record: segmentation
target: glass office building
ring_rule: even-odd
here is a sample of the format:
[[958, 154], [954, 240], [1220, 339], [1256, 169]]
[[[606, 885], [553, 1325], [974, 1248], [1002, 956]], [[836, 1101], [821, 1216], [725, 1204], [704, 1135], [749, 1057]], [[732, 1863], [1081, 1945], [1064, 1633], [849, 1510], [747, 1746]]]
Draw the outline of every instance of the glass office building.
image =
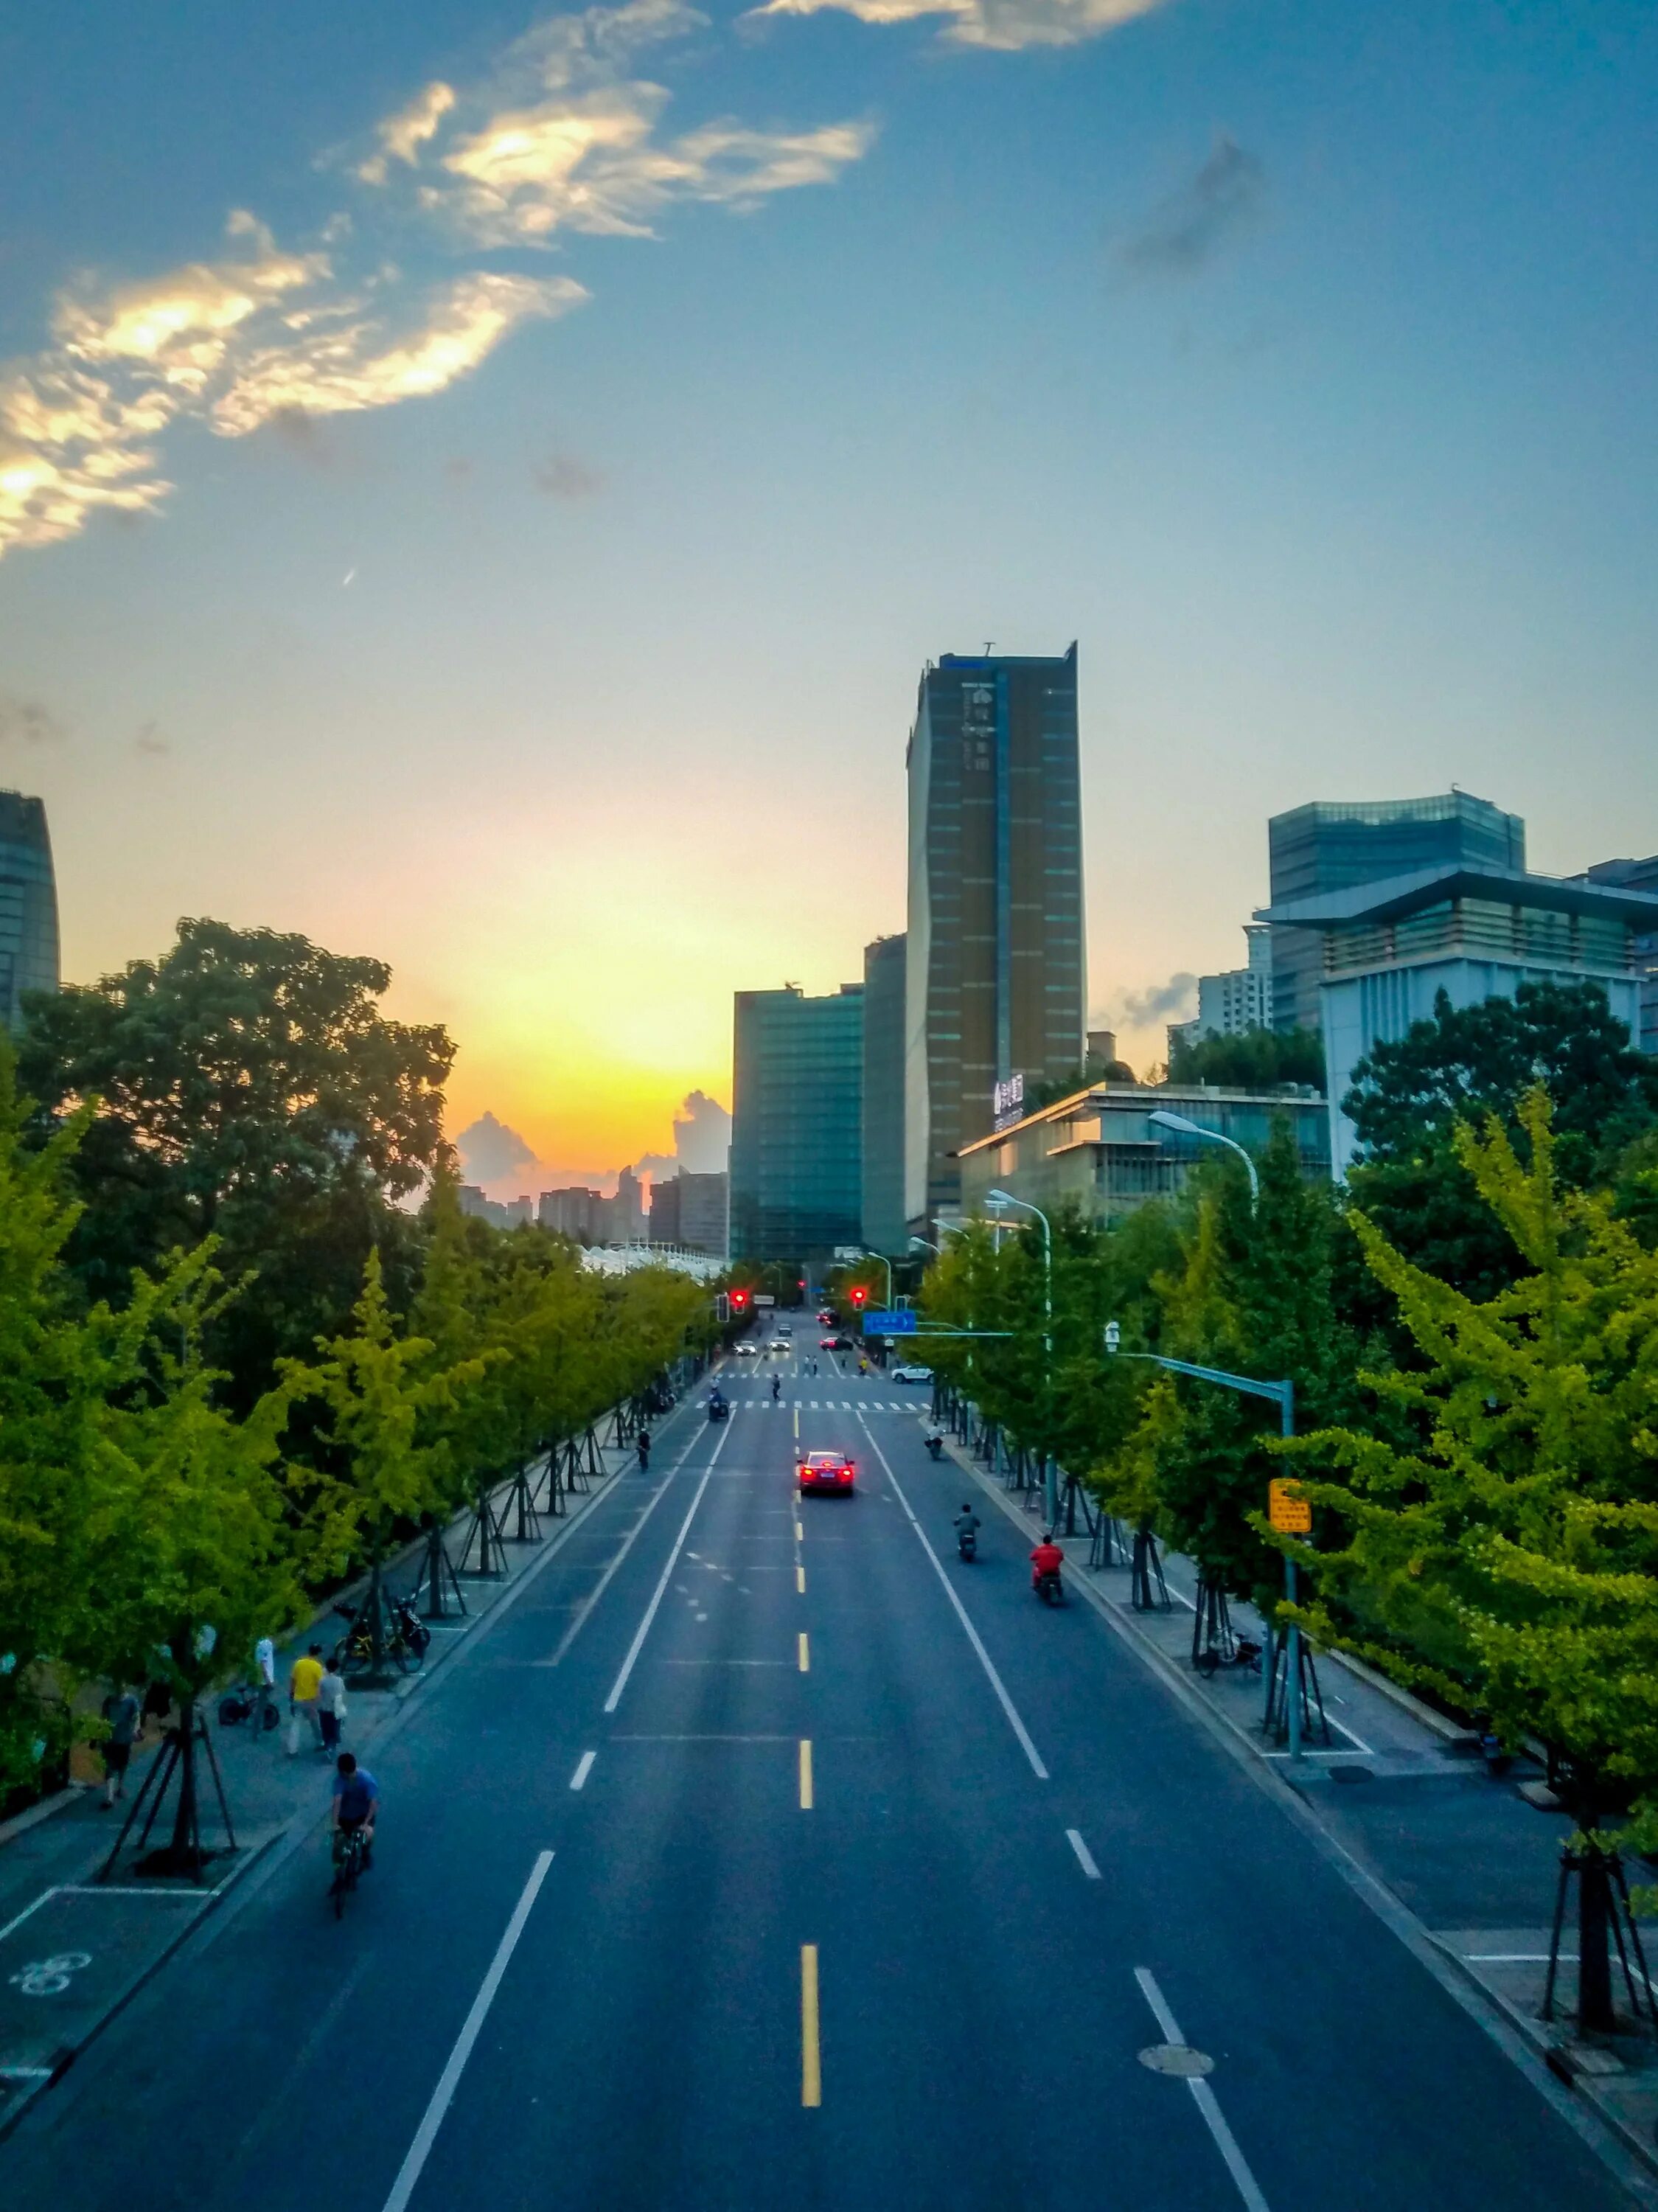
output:
[[860, 1244], [864, 994], [862, 984], [851, 984], [835, 995], [807, 999], [797, 987], [736, 994], [734, 1008], [733, 1112], [730, 1156], [731, 1251], [733, 1257], [756, 1260], [829, 1260], [837, 1246]]
[[[1658, 1055], [1658, 922], [1649, 929], [1637, 931], [1633, 940], [1634, 958], [1640, 979], [1638, 1026], [1631, 1041], [1645, 1054]], [[1591, 866], [1585, 874], [1588, 882], [1658, 896], [1658, 855], [1641, 860], [1619, 859]]]
[[31, 991], [56, 991], [59, 987], [59, 952], [57, 896], [50, 839], [43, 800], [14, 792], [0, 791], [0, 1017], [14, 1032], [21, 1025], [22, 994]]
[[[1524, 820], [1471, 794], [1455, 791], [1422, 799], [1379, 802], [1312, 803], [1269, 818], [1270, 904], [1276, 906], [1451, 866], [1518, 873], [1526, 872]], [[1273, 1026], [1281, 1030], [1318, 1026], [1324, 945], [1319, 932], [1274, 924], [1272, 935]]]
[[1078, 1068], [1084, 1054], [1085, 993], [1076, 645], [1061, 656], [946, 655], [923, 672], [908, 757], [909, 829], [904, 1107], [904, 1206], [908, 1228], [920, 1231], [960, 1201], [959, 1148], [992, 1128], [994, 1085], [1021, 1073], [1030, 1084]]
[[907, 1253], [908, 1238], [903, 1193], [904, 1024], [907, 940], [902, 933], [875, 939], [865, 950], [861, 1238], [869, 1249], [892, 1256]]

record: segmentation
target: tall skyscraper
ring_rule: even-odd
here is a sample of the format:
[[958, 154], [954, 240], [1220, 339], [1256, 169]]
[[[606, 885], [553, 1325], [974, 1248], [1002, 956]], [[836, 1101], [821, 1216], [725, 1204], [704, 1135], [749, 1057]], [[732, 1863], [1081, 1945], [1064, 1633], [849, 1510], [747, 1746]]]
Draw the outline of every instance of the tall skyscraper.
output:
[[906, 1004], [904, 1208], [910, 1227], [918, 1229], [957, 1203], [961, 1186], [957, 1149], [991, 1130], [994, 1085], [1019, 1074], [1032, 1083], [1077, 1069], [1084, 1056], [1085, 992], [1076, 645], [1062, 656], [946, 655], [924, 671], [908, 755], [909, 840]]
[[[1269, 818], [1270, 903], [1275, 906], [1441, 867], [1464, 866], [1518, 873], [1526, 872], [1524, 820], [1470, 794], [1455, 791], [1423, 799], [1380, 802], [1311, 803]], [[1272, 1024], [1280, 1030], [1318, 1026], [1324, 942], [1319, 931], [1274, 924], [1272, 933]]]
[[872, 1250], [893, 1256], [906, 1253], [908, 1235], [904, 1202], [904, 1089], [906, 939], [902, 933], [877, 939], [865, 949], [862, 1117], [862, 1242]]
[[837, 1246], [860, 1243], [862, 1080], [864, 996], [862, 984], [848, 984], [835, 995], [806, 999], [797, 986], [735, 994], [732, 1130], [730, 1158], [731, 1249], [733, 1256], [749, 1260], [828, 1258]]
[[21, 1025], [22, 994], [27, 991], [57, 991], [60, 982], [58, 908], [51, 844], [43, 800], [14, 792], [0, 790], [0, 1018], [14, 1031]]
[[727, 1255], [729, 1224], [729, 1177], [726, 1172], [696, 1173], [682, 1170], [676, 1181], [679, 1194], [679, 1240], [686, 1248], [722, 1259]]

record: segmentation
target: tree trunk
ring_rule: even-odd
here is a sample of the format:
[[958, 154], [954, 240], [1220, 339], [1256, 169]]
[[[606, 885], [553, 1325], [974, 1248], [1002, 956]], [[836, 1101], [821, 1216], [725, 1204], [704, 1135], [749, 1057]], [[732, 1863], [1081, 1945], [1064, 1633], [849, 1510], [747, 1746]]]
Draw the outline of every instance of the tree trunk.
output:
[[169, 1856], [173, 1871], [190, 1870], [192, 1879], [199, 1880], [201, 1867], [196, 1762], [195, 1704], [192, 1698], [180, 1701], [179, 1728], [178, 1796]]
[[1580, 2033], [1608, 2035], [1615, 2030], [1610, 1951], [1611, 1887], [1606, 1856], [1596, 1845], [1600, 1820], [1591, 1789], [1585, 1787], [1579, 1809], [1579, 1824], [1588, 1843], [1582, 1855], [1579, 1882], [1578, 2000], [1577, 2021]]

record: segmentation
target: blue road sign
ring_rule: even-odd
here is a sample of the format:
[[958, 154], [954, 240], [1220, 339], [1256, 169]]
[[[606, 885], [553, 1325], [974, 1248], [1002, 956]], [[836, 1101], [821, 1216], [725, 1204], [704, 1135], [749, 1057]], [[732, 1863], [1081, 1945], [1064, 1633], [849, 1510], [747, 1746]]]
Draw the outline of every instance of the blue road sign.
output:
[[918, 1316], [913, 1310], [902, 1310], [888, 1311], [867, 1311], [863, 1317], [863, 1331], [867, 1335], [891, 1335], [914, 1333], [916, 1329]]

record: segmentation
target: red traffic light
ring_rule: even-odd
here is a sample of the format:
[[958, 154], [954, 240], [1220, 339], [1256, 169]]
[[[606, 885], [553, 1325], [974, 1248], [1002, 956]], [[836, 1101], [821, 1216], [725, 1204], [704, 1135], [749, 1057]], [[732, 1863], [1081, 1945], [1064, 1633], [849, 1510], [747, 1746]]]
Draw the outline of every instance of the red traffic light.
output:
[[730, 1304], [734, 1310], [740, 1311], [746, 1310], [750, 1300], [750, 1293], [747, 1288], [734, 1288], [729, 1292]]
[[848, 1294], [851, 1304], [854, 1309], [861, 1310], [865, 1304], [868, 1296], [867, 1286], [861, 1285], [855, 1285], [851, 1287]]

